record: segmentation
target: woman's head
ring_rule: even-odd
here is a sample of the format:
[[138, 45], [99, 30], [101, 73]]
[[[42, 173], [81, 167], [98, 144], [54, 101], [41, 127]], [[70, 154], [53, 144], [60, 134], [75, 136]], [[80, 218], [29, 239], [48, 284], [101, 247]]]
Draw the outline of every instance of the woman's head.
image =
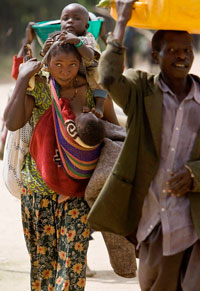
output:
[[65, 86], [71, 82], [77, 76], [79, 69], [81, 61], [81, 57], [77, 50], [74, 46], [70, 44], [65, 44], [61, 45], [57, 44], [53, 44], [53, 45], [49, 52], [47, 59], [48, 70], [52, 76], [57, 82], [60, 86]]

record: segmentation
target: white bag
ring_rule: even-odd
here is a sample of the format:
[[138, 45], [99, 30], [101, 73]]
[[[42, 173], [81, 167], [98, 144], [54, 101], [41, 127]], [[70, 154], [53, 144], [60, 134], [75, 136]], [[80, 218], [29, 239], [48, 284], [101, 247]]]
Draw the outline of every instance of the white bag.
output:
[[28, 123], [24, 127], [15, 131], [8, 131], [4, 150], [3, 165], [3, 179], [6, 186], [10, 193], [20, 200], [23, 186], [21, 175], [21, 171], [25, 155], [29, 152], [29, 145], [32, 134], [32, 126]]

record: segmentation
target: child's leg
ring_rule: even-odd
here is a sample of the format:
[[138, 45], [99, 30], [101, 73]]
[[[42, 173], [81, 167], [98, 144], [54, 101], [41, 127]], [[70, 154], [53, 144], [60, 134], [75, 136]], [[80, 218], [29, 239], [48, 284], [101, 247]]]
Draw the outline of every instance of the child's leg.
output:
[[57, 274], [56, 279], [55, 290], [67, 290], [69, 291], [84, 290], [86, 274], [86, 258], [87, 252], [90, 233], [90, 230], [87, 224], [87, 217], [89, 210], [88, 204], [84, 201], [84, 198], [69, 198], [68, 200], [62, 203], [58, 204], [56, 215], [57, 241], [58, 257]]
[[[98, 79], [96, 75], [97, 71], [96, 68], [92, 68], [94, 69], [87, 70], [86, 78], [91, 89], [93, 90], [95, 102], [96, 103], [95, 109], [95, 110], [99, 111], [96, 108], [97, 107], [99, 106], [102, 111], [103, 115], [103, 119], [104, 119], [112, 123], [119, 125], [119, 124], [114, 108], [113, 102], [109, 95], [105, 94], [104, 99], [102, 96], [103, 91], [106, 92], [97, 82], [96, 80]], [[98, 105], [99, 99], [101, 103], [101, 104]], [[99, 92], [101, 95], [98, 95]], [[100, 100], [101, 98], [104, 100]], [[102, 108], [102, 106], [103, 107], [103, 111]], [[103, 102], [103, 106], [102, 105]]]
[[94, 98], [95, 100], [95, 108], [92, 109], [92, 111], [97, 117], [102, 118], [103, 116], [104, 109], [104, 105], [105, 99], [102, 97], [98, 97], [98, 96]]

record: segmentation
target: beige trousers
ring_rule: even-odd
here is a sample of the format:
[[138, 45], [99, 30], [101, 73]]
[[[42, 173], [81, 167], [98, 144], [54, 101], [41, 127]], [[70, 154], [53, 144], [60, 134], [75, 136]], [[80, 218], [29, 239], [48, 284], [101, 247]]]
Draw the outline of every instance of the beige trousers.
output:
[[150, 235], [141, 245], [139, 255], [139, 278], [140, 286], [142, 291], [200, 291], [200, 239], [193, 245], [184, 251], [174, 255], [170, 256], [162, 256], [162, 232], [161, 225], [158, 225], [153, 231]]

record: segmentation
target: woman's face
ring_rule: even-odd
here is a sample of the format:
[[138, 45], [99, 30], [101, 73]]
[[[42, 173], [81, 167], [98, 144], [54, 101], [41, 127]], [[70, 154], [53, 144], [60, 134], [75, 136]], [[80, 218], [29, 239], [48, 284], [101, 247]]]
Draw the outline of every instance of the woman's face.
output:
[[51, 75], [57, 82], [61, 87], [65, 87], [69, 85], [70, 86], [72, 82], [77, 75], [80, 66], [80, 62], [76, 56], [72, 53], [66, 53], [62, 51], [63, 52], [57, 52], [56, 56], [51, 56], [51, 58], [48, 64], [48, 69]]

